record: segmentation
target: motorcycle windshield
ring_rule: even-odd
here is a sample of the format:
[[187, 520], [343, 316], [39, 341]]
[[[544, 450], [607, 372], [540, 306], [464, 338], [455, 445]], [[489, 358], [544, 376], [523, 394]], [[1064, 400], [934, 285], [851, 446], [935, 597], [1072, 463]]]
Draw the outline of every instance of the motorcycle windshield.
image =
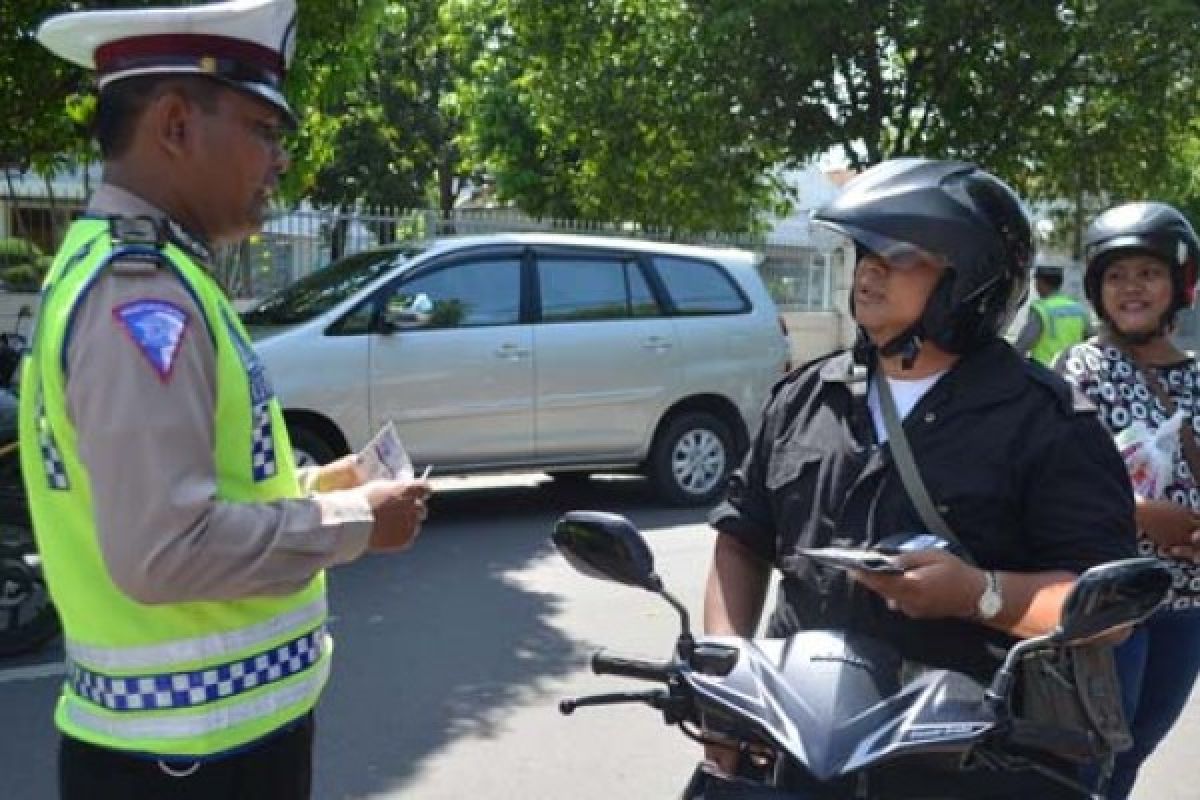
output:
[[996, 721], [984, 704], [984, 688], [967, 676], [946, 670], [911, 669], [890, 646], [868, 637], [837, 632], [808, 631], [786, 639], [749, 641], [725, 636], [706, 640], [738, 648], [738, 661], [729, 675], [718, 676], [687, 672], [684, 676], [701, 699], [701, 709], [719, 718], [735, 719], [752, 733], [778, 747], [819, 780], [827, 781], [912, 752], [952, 751], [965, 749], [993, 727]]

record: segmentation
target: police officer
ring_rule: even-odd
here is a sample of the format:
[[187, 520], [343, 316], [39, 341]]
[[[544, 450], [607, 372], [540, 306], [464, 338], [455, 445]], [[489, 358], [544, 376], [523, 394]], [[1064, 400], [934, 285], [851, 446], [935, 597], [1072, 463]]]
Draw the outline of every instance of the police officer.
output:
[[[704, 622], [707, 634], [754, 635], [773, 567], [782, 573], [777, 604], [765, 635], [779, 638], [808, 628], [857, 632], [889, 642], [909, 661], [965, 672], [987, 682], [999, 665], [998, 656], [1017, 639], [1052, 631], [1076, 575], [1094, 564], [1134, 555], [1133, 503], [1124, 466], [1091, 407], [1076, 400], [1064, 381], [1018, 356], [998, 335], [1024, 297], [1032, 252], [1030, 225], [1013, 191], [998, 179], [968, 163], [902, 158], [884, 163], [860, 175], [813, 220], [849, 237], [858, 249], [850, 299], [861, 337], [854, 351], [836, 353], [800, 367], [776, 386], [744, 465], [731, 477], [727, 498], [709, 517], [718, 534], [706, 592]], [[978, 566], [971, 566], [949, 550], [933, 549], [899, 556], [907, 569], [900, 575], [847, 573], [804, 558], [801, 548], [870, 545], [887, 536], [926, 530], [893, 464], [878, 387], [887, 381], [924, 483], [936, 509]], [[889, 779], [889, 789], [915, 788], [928, 797], [1056, 797], [1054, 786], [1029, 773], [900, 774]], [[734, 764], [730, 753], [711, 749], [708, 755], [727, 771]]]
[[1093, 333], [1090, 318], [1085, 308], [1073, 299], [1061, 292], [1064, 274], [1060, 266], [1039, 265], [1035, 271], [1035, 288], [1039, 298], [1030, 303], [1029, 310], [1025, 323], [1014, 345], [1016, 350], [1047, 366], [1051, 366], [1056, 356], [1068, 347], [1089, 338]]
[[46, 279], [40, 317], [23, 377], [20, 416], [22, 466], [48, 582], [64, 624], [67, 676], [58, 705], [60, 791], [64, 798], [305, 798], [311, 791], [312, 710], [331, 668], [323, 569], [374, 551], [402, 549], [418, 534], [430, 488], [424, 482], [364, 481], [354, 456], [306, 473], [294, 465], [284, 420], [269, 379], [233, 309], [210, 273], [213, 246], [238, 240], [257, 229], [288, 159], [280, 140], [295, 118], [281, 90], [295, 35], [295, 0], [239, 0], [196, 7], [68, 13], [45, 21], [37, 36], [55, 54], [96, 72], [99, 94], [95, 129], [104, 160], [103, 179], [84, 216], [72, 225]]

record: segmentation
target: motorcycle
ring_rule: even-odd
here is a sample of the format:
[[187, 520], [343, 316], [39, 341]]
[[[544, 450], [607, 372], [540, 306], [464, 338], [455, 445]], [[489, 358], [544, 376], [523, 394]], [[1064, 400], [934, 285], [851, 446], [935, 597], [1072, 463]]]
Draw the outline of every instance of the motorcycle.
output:
[[28, 344], [20, 331], [22, 322], [30, 316], [28, 308], [22, 307], [13, 332], [0, 333], [0, 657], [13, 656], [37, 650], [55, 638], [60, 630], [60, 624], [48, 592], [34, 538], [31, 518], [21, 474], [18, 448], [16, 379], [18, 366]]
[[[647, 704], [693, 740], [734, 748], [748, 767], [731, 776], [701, 764], [684, 793], [685, 800], [873, 800], [911, 795], [888, 790], [896, 769], [919, 769], [921, 775], [936, 774], [951, 786], [968, 771], [1029, 771], [1082, 797], [1101, 800], [1105, 786], [1085, 787], [1075, 765], [1094, 741], [1081, 731], [1026, 721], [1014, 713], [1014, 689], [1022, 660], [1052, 655], [1142, 621], [1163, 602], [1172, 582], [1169, 571], [1154, 558], [1129, 559], [1096, 566], [1081, 575], [1065, 602], [1061, 622], [1054, 632], [1014, 644], [987, 688], [963, 673], [906, 664], [889, 644], [857, 634], [833, 631], [804, 631], [786, 639], [749, 639], [727, 636], [693, 638], [686, 608], [668, 591], [654, 569], [653, 556], [640, 532], [624, 517], [603, 512], [573, 510], [557, 521], [552, 539], [572, 567], [589, 576], [647, 590], [661, 596], [680, 615], [682, 631], [669, 661], [653, 662], [596, 652], [591, 661], [592, 671], [661, 684], [648, 691], [608, 693], [562, 700], [559, 711], [569, 715], [580, 707], [630, 703]], [[954, 789], [937, 789], [938, 798]]]

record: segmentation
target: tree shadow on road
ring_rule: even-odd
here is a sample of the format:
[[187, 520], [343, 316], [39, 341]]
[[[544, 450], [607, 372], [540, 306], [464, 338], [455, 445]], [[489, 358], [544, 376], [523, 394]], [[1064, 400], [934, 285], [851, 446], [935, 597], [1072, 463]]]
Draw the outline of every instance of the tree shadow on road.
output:
[[512, 581], [510, 574], [552, 554], [549, 533], [558, 514], [573, 508], [604, 509], [626, 514], [640, 526], [653, 528], [702, 522], [704, 510], [663, 508], [643, 481], [595, 480], [487, 489], [439, 490], [431, 506], [431, 522], [415, 548], [405, 555], [372, 557], [330, 573], [331, 625], [336, 640], [333, 679], [319, 710], [316, 798], [358, 798], [411, 788], [423, 761], [453, 744], [461, 736], [493, 736], [511, 709], [553, 681], [581, 668], [589, 655], [551, 623], [563, 600]]

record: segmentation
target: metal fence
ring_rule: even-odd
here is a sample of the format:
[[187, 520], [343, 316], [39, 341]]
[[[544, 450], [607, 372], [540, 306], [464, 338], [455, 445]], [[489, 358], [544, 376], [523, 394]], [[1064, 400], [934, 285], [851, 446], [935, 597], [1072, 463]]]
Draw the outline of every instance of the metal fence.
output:
[[[296, 206], [274, 210], [261, 231], [234, 247], [225, 248], [216, 255], [218, 275], [234, 297], [244, 300], [264, 296], [341, 257], [396, 242], [422, 242], [442, 237], [520, 231], [542, 231], [652, 239], [715, 246], [737, 246], [760, 253], [764, 257], [760, 269], [767, 287], [782, 311], [817, 311], [831, 309], [842, 254], [835, 248], [769, 237], [716, 233], [686, 236], [623, 224], [532, 218], [515, 210], [460, 210], [448, 215], [428, 210], [399, 211], [365, 208], [350, 210], [316, 209], [305, 201]], [[86, 199], [81, 189], [72, 192], [61, 189], [28, 196], [0, 195], [0, 278], [10, 285], [35, 283], [38, 269], [45, 269], [69, 223], [83, 212]]]

